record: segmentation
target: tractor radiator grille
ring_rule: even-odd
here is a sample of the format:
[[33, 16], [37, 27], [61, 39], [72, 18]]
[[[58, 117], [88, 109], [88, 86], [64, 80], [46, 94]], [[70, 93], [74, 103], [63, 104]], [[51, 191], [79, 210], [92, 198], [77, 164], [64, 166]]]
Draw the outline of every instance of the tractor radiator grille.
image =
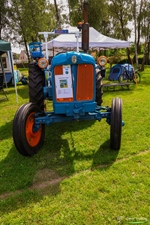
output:
[[94, 67], [90, 64], [80, 64], [79, 66], [78, 64], [77, 75], [77, 79], [76, 96], [76, 100], [79, 101], [88, 100], [92, 100], [94, 97]]
[[[73, 73], [74, 77], [73, 81], [76, 82], [76, 85], [73, 85], [76, 90], [76, 91], [74, 90], [73, 96], [69, 98], [57, 97], [57, 93], [56, 96], [56, 101], [59, 102], [73, 102], [74, 100], [79, 101], [89, 101], [93, 99], [94, 97], [94, 66], [90, 64], [78, 64], [77, 67], [77, 72], [76, 76]], [[63, 65], [59, 65], [54, 68], [54, 74], [55, 78], [62, 75], [63, 78]], [[76, 78], [75, 80], [75, 76]], [[75, 96], [76, 94], [76, 98]]]

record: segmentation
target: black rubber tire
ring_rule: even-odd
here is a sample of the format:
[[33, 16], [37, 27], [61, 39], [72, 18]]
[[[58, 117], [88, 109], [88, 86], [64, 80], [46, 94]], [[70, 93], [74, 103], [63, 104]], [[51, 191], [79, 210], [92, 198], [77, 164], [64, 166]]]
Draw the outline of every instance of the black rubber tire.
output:
[[139, 72], [137, 71], [136, 70], [134, 75], [133, 82], [136, 83], [140, 83], [141, 81], [141, 76]]
[[121, 141], [122, 127], [122, 99], [118, 98], [114, 98], [112, 101], [111, 111], [111, 115], [110, 132], [110, 148], [114, 150], [119, 150], [121, 145]]
[[19, 123], [20, 125], [20, 116], [23, 109], [27, 104], [23, 104], [23, 106], [22, 104], [16, 112], [13, 122], [12, 133], [13, 139], [15, 146], [19, 153], [25, 156], [29, 156], [28, 155], [24, 149], [24, 148], [21, 142], [20, 138], [18, 138], [18, 136], [20, 132], [19, 127], [20, 129]]
[[96, 101], [98, 106], [101, 106], [102, 102], [103, 102], [102, 97], [103, 93], [102, 88], [102, 79], [101, 72], [99, 71], [96, 76]]
[[[18, 116], [18, 122], [16, 122], [17, 129], [18, 133], [17, 135], [17, 132], [14, 132], [14, 141], [18, 152], [25, 156], [31, 156], [35, 154], [40, 150], [44, 143], [45, 133], [45, 124], [41, 124], [39, 129], [38, 130], [34, 132], [33, 130], [34, 124], [34, 114], [38, 112], [41, 112], [41, 109], [36, 105], [32, 103], [28, 103], [24, 105], [20, 108], [20, 109], [16, 115], [16, 117], [15, 121], [16, 121]], [[30, 140], [33, 143], [31, 144], [30, 145]], [[37, 137], [39, 137], [37, 141], [36, 140]], [[34, 145], [34, 141], [35, 139], [35, 143]]]
[[30, 63], [29, 68], [29, 101], [35, 104], [43, 111], [44, 109], [44, 96], [43, 87], [45, 83], [45, 80], [44, 71], [41, 70], [36, 63]]

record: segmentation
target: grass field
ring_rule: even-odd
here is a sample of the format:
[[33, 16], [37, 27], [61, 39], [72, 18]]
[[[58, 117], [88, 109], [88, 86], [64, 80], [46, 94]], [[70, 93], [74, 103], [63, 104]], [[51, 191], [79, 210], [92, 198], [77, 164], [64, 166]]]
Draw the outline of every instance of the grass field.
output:
[[[18, 95], [18, 104], [16, 101], [15, 91], [13, 87], [9, 87], [6, 91], [9, 101], [2, 100], [4, 94], [0, 93], [0, 225], [7, 225], [91, 225], [142, 224], [150, 224], [150, 117], [150, 67], [141, 73], [142, 79], [140, 85], [130, 85], [129, 91], [125, 86], [122, 90], [119, 86], [115, 91], [111, 89], [108, 90], [104, 89], [103, 102], [103, 106], [111, 105], [112, 98], [117, 97], [121, 97], [123, 101], [123, 119], [125, 122], [122, 132], [122, 143], [120, 151], [113, 151], [109, 149], [110, 126], [103, 119], [101, 122], [95, 121], [69, 122], [53, 124], [47, 127], [44, 146], [37, 154], [32, 157], [25, 157], [19, 154], [14, 145], [12, 137], [12, 125], [14, 116], [16, 111], [21, 104], [28, 102], [28, 86], [19, 84], [17, 89]], [[52, 102], [48, 100], [47, 105], [48, 110], [52, 110]]]

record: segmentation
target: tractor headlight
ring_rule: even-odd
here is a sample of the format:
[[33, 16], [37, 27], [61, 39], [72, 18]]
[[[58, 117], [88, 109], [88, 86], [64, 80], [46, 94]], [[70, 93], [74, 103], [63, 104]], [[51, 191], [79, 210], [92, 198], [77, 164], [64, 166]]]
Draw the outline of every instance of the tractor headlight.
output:
[[40, 58], [38, 61], [38, 66], [42, 69], [46, 68], [48, 65], [48, 60], [45, 58]]
[[104, 66], [107, 64], [107, 58], [104, 56], [100, 56], [97, 61], [98, 64], [103, 67]]

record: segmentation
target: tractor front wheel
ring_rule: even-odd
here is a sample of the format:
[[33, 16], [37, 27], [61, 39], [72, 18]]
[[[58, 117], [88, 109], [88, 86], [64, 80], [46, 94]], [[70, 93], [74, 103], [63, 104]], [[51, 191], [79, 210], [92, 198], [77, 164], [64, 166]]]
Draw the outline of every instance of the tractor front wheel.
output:
[[20, 121], [20, 115], [22, 115], [22, 111], [26, 106], [26, 104], [24, 104], [20, 106], [15, 115], [13, 122], [12, 132], [13, 140], [17, 150], [18, 150], [19, 153], [25, 156], [28, 156], [27, 152], [25, 151], [20, 138], [19, 139], [20, 127], [19, 125]]
[[111, 114], [110, 132], [110, 148], [115, 150], [119, 150], [121, 145], [121, 141], [122, 125], [122, 99], [118, 98], [114, 98], [112, 101]]
[[19, 153], [20, 153], [25, 156], [30, 156], [36, 154], [40, 149], [43, 146], [45, 134], [45, 124], [40, 124], [39, 126], [35, 126], [35, 119], [34, 115], [37, 113], [41, 112], [41, 109], [36, 105], [32, 103], [27, 103], [20, 107], [18, 111], [16, 113], [13, 124], [13, 137], [15, 145]]

